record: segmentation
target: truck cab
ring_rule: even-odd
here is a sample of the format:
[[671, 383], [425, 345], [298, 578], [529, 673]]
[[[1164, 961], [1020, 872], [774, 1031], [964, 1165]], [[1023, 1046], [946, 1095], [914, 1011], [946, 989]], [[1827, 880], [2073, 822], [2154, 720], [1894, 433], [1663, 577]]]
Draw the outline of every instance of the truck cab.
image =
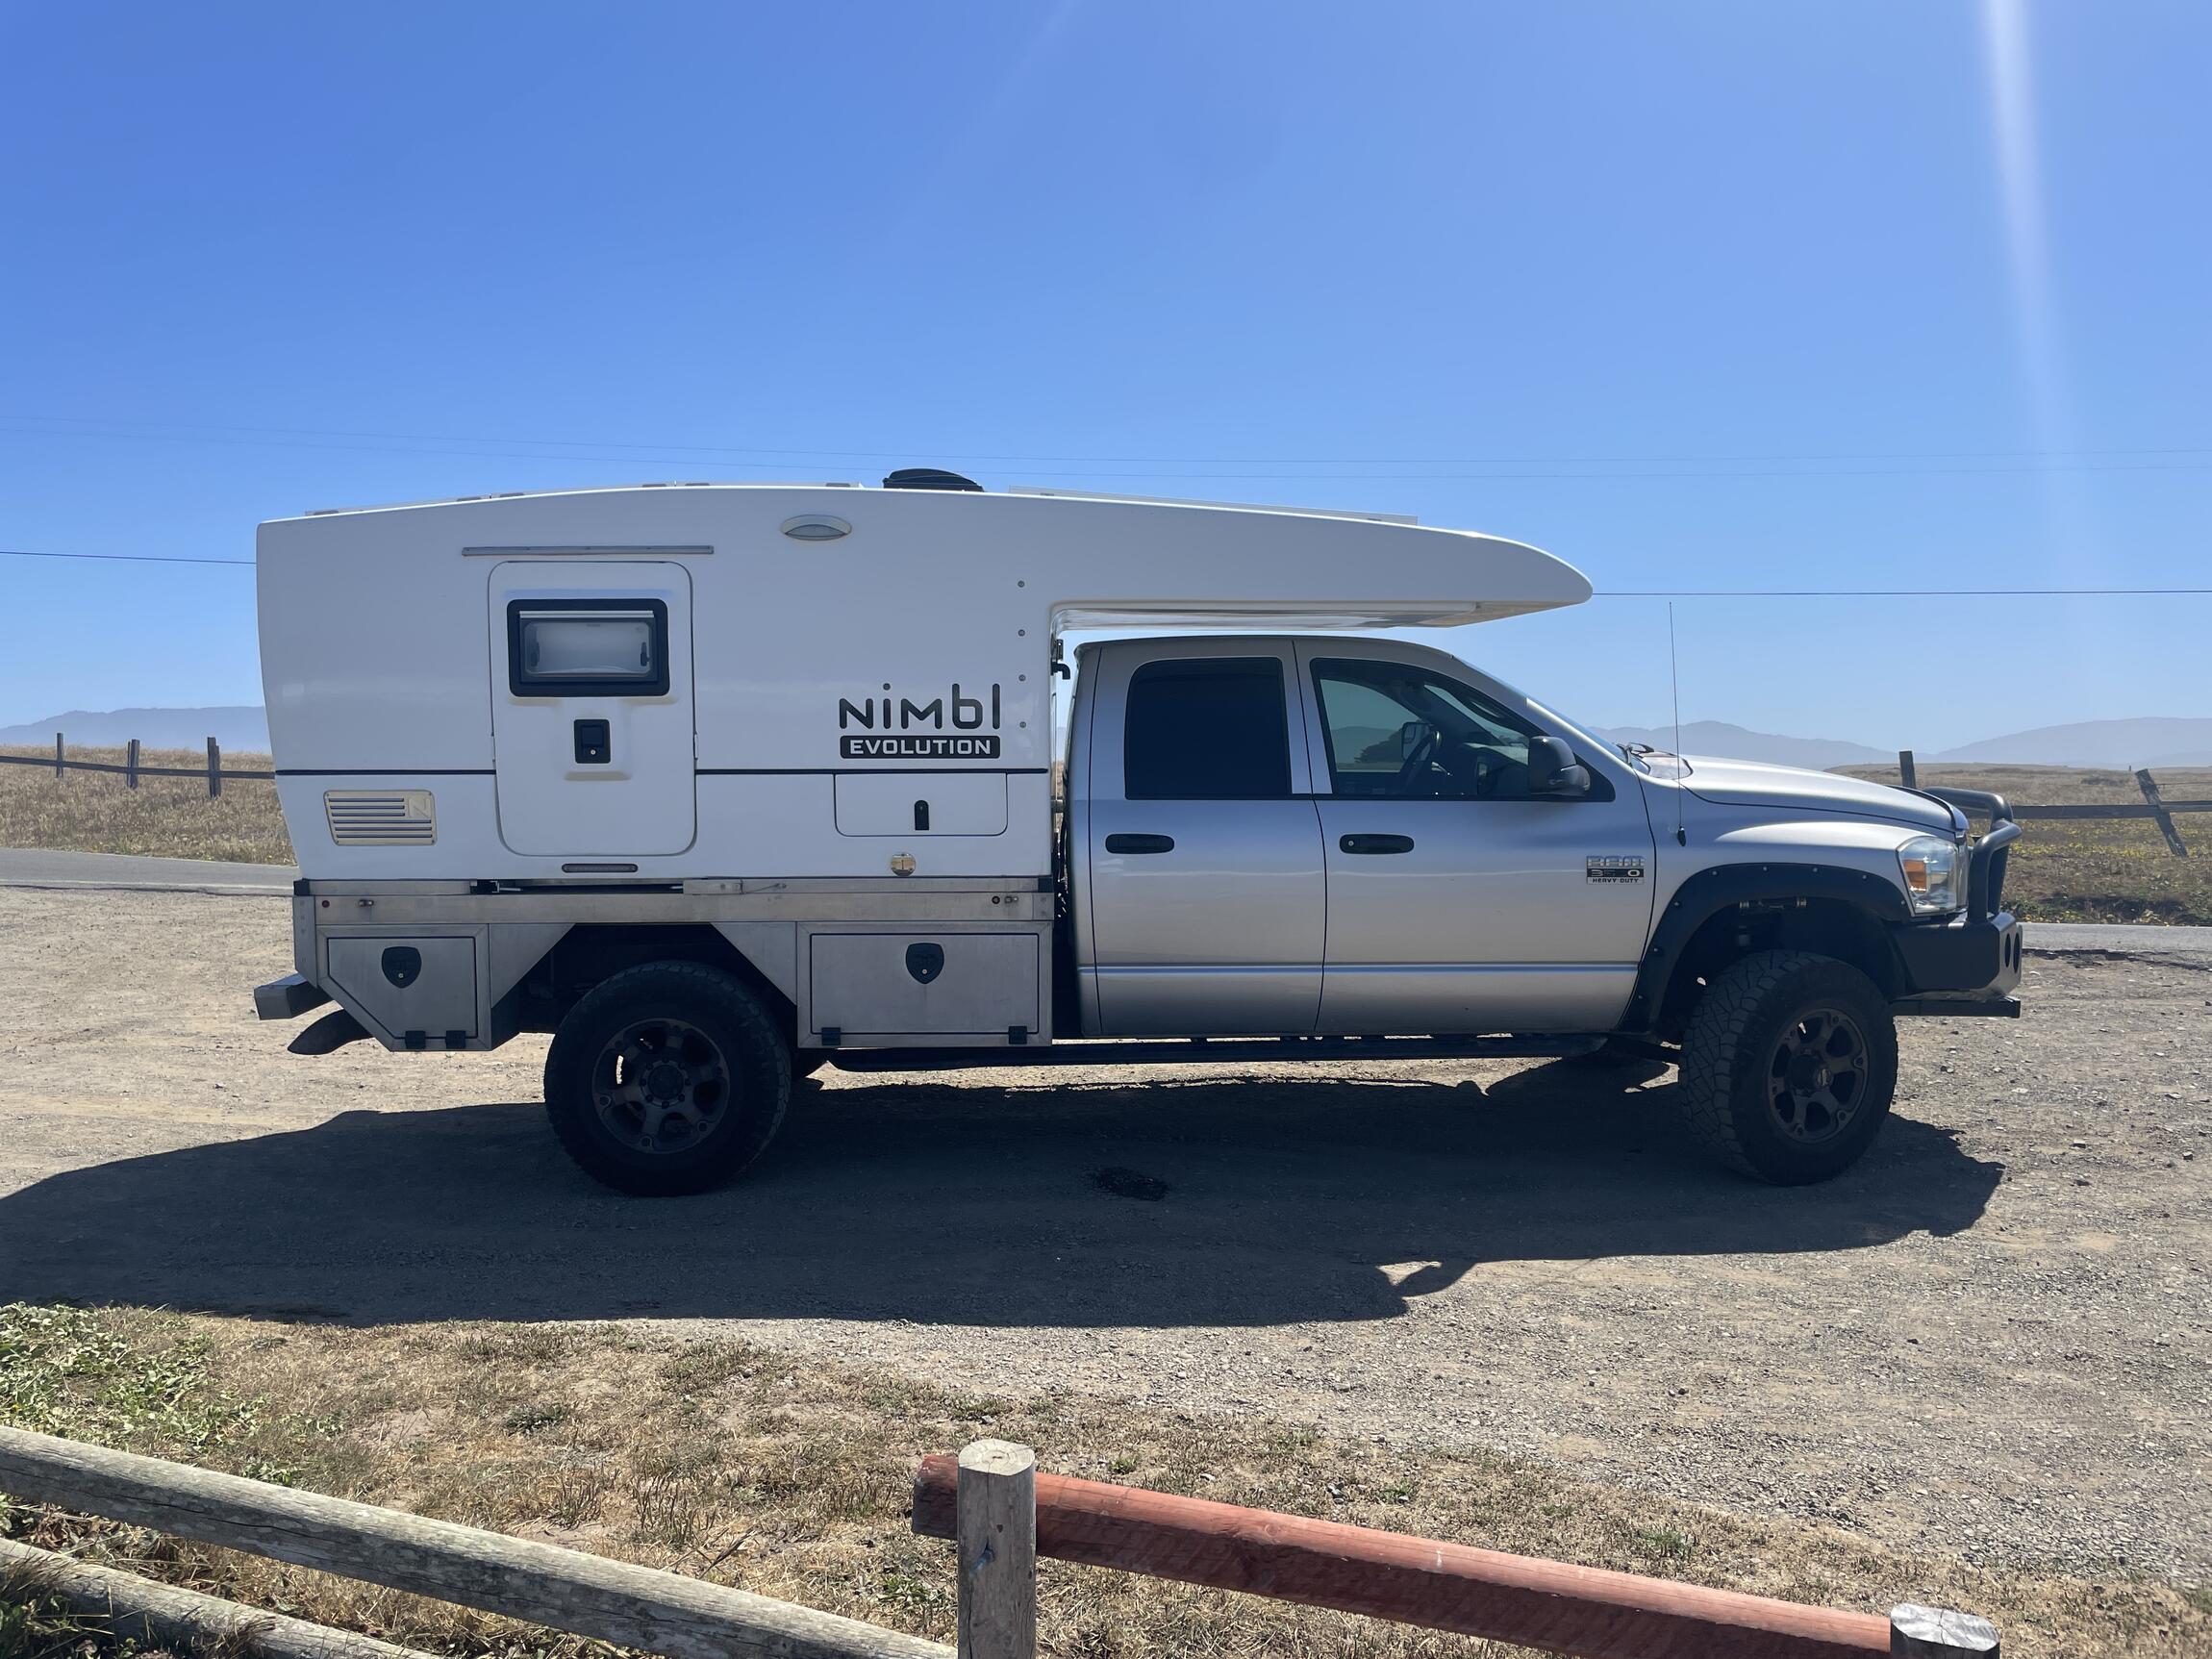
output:
[[1657, 853], [1645, 793], [1623, 752], [1535, 710], [1517, 693], [1438, 651], [1366, 638], [1243, 637], [1115, 641], [1081, 651], [1068, 777], [1071, 908], [1084, 1033], [1109, 1037], [1230, 1035], [1327, 1036], [1611, 1030], [1627, 1005], [1650, 923]]

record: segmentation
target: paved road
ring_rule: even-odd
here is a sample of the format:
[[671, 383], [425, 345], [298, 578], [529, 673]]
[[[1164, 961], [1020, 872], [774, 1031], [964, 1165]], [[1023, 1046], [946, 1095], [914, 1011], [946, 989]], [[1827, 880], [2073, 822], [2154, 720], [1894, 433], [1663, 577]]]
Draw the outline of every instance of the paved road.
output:
[[[291, 867], [215, 863], [192, 860], [35, 849], [0, 849], [0, 887], [86, 887], [117, 890], [189, 890], [289, 893], [298, 871]], [[2027, 932], [2028, 948], [2040, 951], [2212, 956], [2212, 926], [2173, 926], [2030, 923]]]
[[66, 888], [84, 887], [115, 890], [180, 890], [289, 893], [299, 872], [290, 867], [42, 849], [0, 849], [0, 887]]
[[2183, 926], [2031, 923], [2026, 926], [2026, 945], [2030, 950], [2045, 951], [2196, 956], [2212, 956], [2212, 926]]

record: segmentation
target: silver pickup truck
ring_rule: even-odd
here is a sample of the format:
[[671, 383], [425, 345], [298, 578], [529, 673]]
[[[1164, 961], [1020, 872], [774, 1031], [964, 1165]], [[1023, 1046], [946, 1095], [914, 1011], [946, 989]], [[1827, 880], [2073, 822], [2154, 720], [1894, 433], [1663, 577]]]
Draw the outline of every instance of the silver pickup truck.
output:
[[1538, 1056], [1622, 1050], [1677, 1063], [1688, 1127], [1726, 1166], [1769, 1182], [1813, 1182], [1847, 1168], [1876, 1135], [1896, 1084], [1898, 1014], [2014, 1015], [2021, 931], [2000, 904], [2012, 815], [1998, 796], [1894, 789], [1825, 774], [1623, 748], [1465, 665], [1384, 631], [1465, 626], [1582, 602], [1593, 590], [1578, 570], [1527, 544], [1381, 515], [986, 491], [926, 470], [894, 474], [881, 488], [699, 485], [549, 492], [303, 515], [260, 530], [262, 651], [279, 792], [299, 861], [292, 974], [256, 993], [267, 1018], [339, 1004], [293, 1040], [304, 1054], [366, 1037], [396, 1052], [487, 1051], [524, 1032], [551, 1033], [544, 1091], [554, 1132], [592, 1176], [637, 1194], [695, 1192], [732, 1177], [768, 1145], [801, 1078], [814, 1070]]
[[[2021, 929], [2000, 905], [2006, 848], [2021, 831], [1999, 796], [1901, 790], [1826, 773], [1620, 748], [1445, 655], [1408, 644], [1326, 637], [1118, 641], [1084, 652], [1067, 784], [1068, 943], [1087, 1027], [1106, 1035], [1306, 1030], [1326, 1038], [1391, 1033], [1602, 1034], [1612, 1046], [1680, 1061], [1682, 1106], [1691, 1131], [1729, 1168], [1779, 1184], [1824, 1179], [1854, 1162], [1877, 1131], [1896, 1085], [1896, 1014], [2016, 1016]], [[1970, 809], [1991, 820], [1978, 843], [1970, 836]]]

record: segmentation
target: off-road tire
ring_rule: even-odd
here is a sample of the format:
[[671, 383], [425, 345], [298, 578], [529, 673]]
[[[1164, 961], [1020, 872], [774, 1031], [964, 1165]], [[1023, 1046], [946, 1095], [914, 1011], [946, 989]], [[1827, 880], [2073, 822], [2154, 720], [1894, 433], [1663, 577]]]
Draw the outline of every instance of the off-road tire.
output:
[[[1683, 1117], [1692, 1135], [1718, 1162], [1738, 1172], [1775, 1185], [1803, 1185], [1829, 1179], [1856, 1162], [1878, 1133], [1894, 1097], [1898, 1054], [1894, 1020], [1886, 999], [1865, 973], [1839, 960], [1797, 950], [1754, 953], [1731, 965], [1708, 985], [1693, 1011], [1682, 1047], [1678, 1092]], [[1773, 1069], [1785, 1041], [1808, 1011], [1836, 1010], [1855, 1024], [1867, 1056], [1863, 1088], [1848, 1119], [1830, 1139], [1809, 1145], [1787, 1135], [1770, 1103]]]
[[[561, 1021], [547, 1054], [543, 1095], [549, 1121], [563, 1147], [589, 1175], [618, 1192], [652, 1196], [695, 1194], [725, 1184], [759, 1158], [783, 1123], [792, 1096], [792, 1054], [777, 1022], [739, 980], [715, 968], [684, 961], [642, 964], [615, 974], [585, 994]], [[607, 1046], [637, 1023], [656, 1019], [678, 1020], [712, 1043], [725, 1066], [728, 1091], [718, 1116], [702, 1138], [679, 1151], [648, 1151], [616, 1138], [595, 1101], [594, 1074]]]

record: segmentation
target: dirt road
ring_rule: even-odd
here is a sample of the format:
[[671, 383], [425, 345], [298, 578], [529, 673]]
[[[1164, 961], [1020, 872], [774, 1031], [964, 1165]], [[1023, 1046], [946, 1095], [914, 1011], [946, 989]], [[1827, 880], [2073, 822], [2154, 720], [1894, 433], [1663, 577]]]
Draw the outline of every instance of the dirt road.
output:
[[1774, 1192], [1707, 1169], [1673, 1130], [1670, 1072], [1550, 1064], [1115, 1073], [875, 1079], [826, 1072], [764, 1165], [740, 1188], [699, 1199], [647, 1203], [605, 1194], [571, 1169], [540, 1122], [535, 1040], [486, 1057], [284, 1054], [285, 1029], [255, 1024], [247, 989], [289, 967], [282, 902], [199, 893], [3, 891], [0, 918], [0, 1299], [76, 1297], [374, 1323], [467, 1319], [675, 1320], [1013, 1394], [1051, 1387], [1320, 1422], [1340, 1430], [1539, 1454], [1594, 1475], [1748, 1510], [1819, 1518], [1899, 1544], [2016, 1561], [2119, 1565], [2200, 1578], [2212, 1571], [2212, 975], [2185, 960], [2035, 959], [2023, 1021], [1909, 1021], [1900, 1112], [1861, 1168], [1822, 1189]]

